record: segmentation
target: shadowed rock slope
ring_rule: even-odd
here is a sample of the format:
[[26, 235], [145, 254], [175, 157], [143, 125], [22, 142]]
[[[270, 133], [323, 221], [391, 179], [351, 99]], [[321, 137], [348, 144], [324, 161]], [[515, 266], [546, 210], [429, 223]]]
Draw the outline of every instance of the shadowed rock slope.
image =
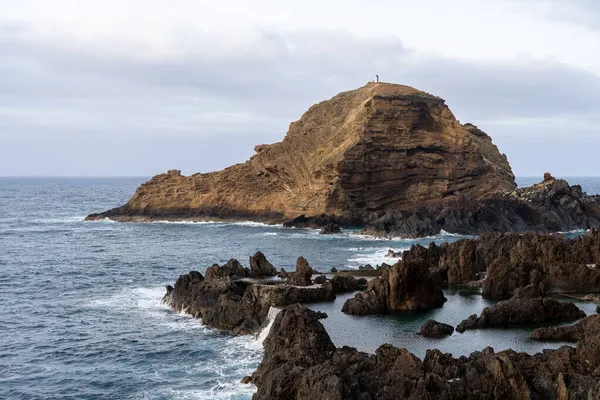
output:
[[489, 136], [471, 124], [461, 125], [442, 99], [407, 86], [385, 83], [370, 83], [358, 89], [341, 93], [329, 100], [314, 105], [297, 121], [292, 123], [282, 143], [255, 146], [256, 154], [245, 163], [234, 165], [218, 172], [183, 176], [176, 169], [157, 176], [140, 186], [127, 205], [102, 213], [90, 215], [88, 219], [109, 218], [124, 221], [139, 221], [155, 219], [216, 219], [231, 220], [250, 219], [269, 222], [280, 222], [301, 216], [330, 216], [329, 221], [348, 222], [363, 221], [369, 213], [384, 210], [406, 210], [418, 205], [434, 203], [464, 195], [474, 199], [485, 198], [501, 190], [512, 191], [515, 187], [514, 177], [506, 157], [499, 152]]

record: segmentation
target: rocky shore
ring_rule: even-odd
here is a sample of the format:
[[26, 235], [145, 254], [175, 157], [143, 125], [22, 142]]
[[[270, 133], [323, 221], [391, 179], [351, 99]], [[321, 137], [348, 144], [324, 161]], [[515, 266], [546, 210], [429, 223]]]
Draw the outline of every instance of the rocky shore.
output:
[[600, 332], [596, 323], [582, 324], [584, 331], [576, 349], [565, 346], [557, 350], [547, 350], [534, 356], [509, 350], [496, 353], [490, 346], [467, 357], [455, 358], [438, 350], [429, 350], [422, 361], [405, 349], [400, 349], [384, 344], [373, 354], [367, 354], [348, 347], [336, 348], [319, 319], [325, 317], [297, 304], [289, 307], [277, 315], [270, 334], [264, 342], [265, 352], [263, 360], [251, 377], [245, 380], [257, 386], [256, 400], [302, 399], [409, 399], [420, 400], [545, 399], [600, 399]]
[[[185, 312], [202, 319], [203, 324], [238, 334], [256, 334], [269, 325], [264, 343], [264, 358], [254, 373], [242, 381], [258, 387], [254, 399], [461, 399], [580, 399], [597, 398], [600, 394], [599, 315], [588, 317], [572, 303], [565, 303], [546, 297], [546, 290], [557, 278], [567, 274], [560, 268], [573, 268], [572, 264], [559, 265], [557, 261], [600, 254], [593, 247], [600, 241], [599, 232], [591, 231], [588, 237], [569, 240], [541, 234], [521, 235], [526, 241], [515, 242], [514, 234], [496, 235], [426, 248], [417, 246], [403, 253], [401, 262], [380, 269], [381, 276], [368, 280], [347, 274], [321, 274], [314, 270], [302, 256], [298, 258], [295, 272], [279, 271], [259, 252], [249, 258], [250, 268], [245, 268], [236, 260], [209, 267], [205, 275], [195, 271], [180, 276], [173, 287], [168, 286], [163, 301], [175, 310]], [[436, 350], [428, 350], [423, 361], [406, 350], [383, 344], [373, 355], [348, 347], [336, 348], [319, 319], [328, 317], [304, 307], [312, 303], [334, 300], [338, 293], [360, 291], [344, 303], [343, 312], [355, 315], [395, 313], [443, 306], [445, 299], [441, 284], [444, 269], [472, 270], [455, 276], [471, 276], [486, 264], [476, 253], [495, 247], [494, 262], [499, 262], [501, 254], [511, 263], [529, 265], [528, 278], [513, 285], [514, 274], [499, 274], [497, 279], [506, 280], [502, 286], [512, 285], [516, 288], [511, 299], [487, 308], [459, 324], [456, 331], [567, 322], [584, 318], [575, 325], [567, 327], [544, 327], [533, 331], [532, 338], [538, 340], [575, 342], [578, 348], [566, 347], [533, 355], [508, 350], [496, 353], [491, 347], [457, 358]], [[453, 333], [454, 327], [431, 320], [422, 325], [420, 335], [438, 340]], [[537, 268], [533, 260], [554, 265], [546, 270]], [[513, 255], [509, 249], [520, 249]]]
[[571, 240], [559, 234], [514, 233], [494, 234], [483, 234], [475, 239], [466, 239], [439, 245], [433, 243], [426, 247], [417, 245], [402, 253], [402, 261], [419, 263], [425, 266], [442, 286], [480, 282], [484, 296], [494, 299], [507, 299], [513, 296], [516, 290], [534, 283], [538, 286], [542, 294], [563, 293], [596, 293], [600, 291], [600, 268], [596, 268], [600, 260], [600, 232], [592, 228], [587, 234]]
[[[162, 301], [178, 312], [184, 312], [201, 319], [203, 324], [238, 334], [255, 334], [264, 326], [270, 307], [283, 307], [297, 303], [307, 304], [334, 300], [337, 294], [356, 290], [366, 287], [367, 282], [365, 278], [356, 279], [352, 276], [340, 275], [327, 279], [320, 284], [316, 284], [311, 280], [314, 272], [303, 257], [298, 258], [296, 271], [291, 273], [283, 280], [253, 279], [247, 278], [267, 278], [274, 275], [275, 269], [262, 253], [258, 253], [250, 258], [251, 269], [243, 268], [237, 260], [233, 259], [221, 266], [215, 264], [207, 269], [206, 276], [197, 271], [192, 271], [179, 277], [174, 286], [167, 286], [165, 295]], [[267, 276], [254, 274], [253, 270], [267, 272]]]

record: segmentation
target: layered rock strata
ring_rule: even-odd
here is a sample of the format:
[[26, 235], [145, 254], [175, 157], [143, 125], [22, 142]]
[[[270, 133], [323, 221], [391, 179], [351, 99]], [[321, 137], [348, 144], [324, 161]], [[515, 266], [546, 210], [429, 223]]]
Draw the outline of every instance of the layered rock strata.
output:
[[297, 121], [292, 123], [282, 143], [255, 146], [256, 154], [247, 162], [229, 167], [222, 171], [184, 176], [176, 169], [154, 177], [139, 188], [129, 202], [123, 206], [103, 213], [90, 215], [88, 219], [110, 218], [121, 221], [141, 221], [161, 219], [190, 219], [253, 220], [275, 222], [296, 219], [299, 224], [323, 226], [328, 223], [350, 225], [363, 222], [372, 212], [414, 209], [416, 205], [433, 204], [463, 196], [478, 200], [489, 197], [500, 190], [511, 191], [515, 189], [514, 177], [506, 157], [499, 152], [489, 136], [471, 124], [460, 125], [442, 99], [410, 87], [386, 83], [370, 83], [361, 88], [341, 93], [329, 100], [314, 105]]

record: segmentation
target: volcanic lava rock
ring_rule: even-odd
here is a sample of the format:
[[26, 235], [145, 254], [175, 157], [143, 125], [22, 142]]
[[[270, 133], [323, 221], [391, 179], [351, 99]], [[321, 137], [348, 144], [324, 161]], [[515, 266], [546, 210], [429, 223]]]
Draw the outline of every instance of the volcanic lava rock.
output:
[[587, 335], [591, 336], [587, 339], [591, 339], [594, 337], [600, 337], [600, 315], [592, 315], [583, 319], [574, 325], [559, 327], [549, 327], [539, 328], [533, 331], [531, 335], [532, 339], [540, 341], [549, 341], [576, 342], [585, 340]]
[[384, 314], [399, 311], [407, 311], [442, 307], [446, 300], [440, 287], [432, 278], [426, 265], [420, 263], [399, 261], [390, 269], [383, 270], [381, 277], [375, 278], [370, 281], [366, 291], [358, 294], [353, 298], [347, 300], [343, 307], [342, 311], [351, 315]]
[[329, 223], [323, 227], [319, 233], [322, 234], [334, 234], [342, 232], [340, 226], [334, 223]]
[[574, 304], [569, 302], [560, 302], [550, 298], [538, 297], [529, 297], [530, 288], [519, 292], [509, 300], [499, 302], [494, 306], [484, 308], [480, 316], [472, 315], [457, 326], [456, 330], [461, 333], [466, 330], [481, 329], [493, 327], [510, 327], [514, 326], [547, 323], [571, 322], [585, 317], [587, 315]]
[[313, 282], [316, 284], [323, 284], [327, 282], [327, 278], [323, 275], [319, 275], [313, 279]]
[[300, 400], [329, 399], [350, 400], [380, 399], [437, 400], [490, 400], [505, 399], [516, 400], [547, 399], [600, 399], [600, 362], [597, 349], [598, 335], [588, 334], [578, 344], [578, 348], [564, 347], [557, 350], [547, 350], [533, 356], [508, 350], [496, 353], [489, 347], [468, 357], [453, 358], [451, 354], [444, 354], [437, 350], [428, 350], [423, 362], [406, 350], [383, 344], [374, 354], [367, 354], [348, 347], [336, 348], [319, 320], [321, 316], [298, 305], [292, 305], [278, 314], [264, 343], [265, 349], [264, 358], [250, 380], [258, 388], [252, 399], [259, 400], [293, 399]]
[[103, 213], [90, 215], [88, 219], [108, 218], [121, 221], [137, 221], [175, 219], [197, 220], [210, 219], [233, 220], [253, 220], [277, 223], [301, 218], [290, 225], [321, 226], [330, 223], [341, 225], [355, 225], [374, 212], [413, 208], [419, 204], [433, 204], [462, 195], [475, 199], [485, 198], [500, 190], [512, 191], [516, 187], [509, 163], [492, 142], [491, 138], [471, 124], [461, 125], [442, 99], [411, 87], [387, 83], [369, 83], [364, 87], [341, 93], [329, 100], [314, 105], [297, 121], [292, 123], [282, 143], [255, 146], [256, 154], [247, 162], [229, 167], [222, 171], [184, 176], [177, 169], [158, 175], [139, 187], [126, 205]]
[[579, 185], [570, 186], [567, 181], [560, 179], [550, 179], [531, 186], [507, 191], [501, 190], [483, 199], [476, 199], [471, 196], [461, 194], [457, 197], [411, 209], [392, 210], [370, 214], [363, 233], [379, 236], [396, 237], [419, 237], [439, 234], [442, 230], [460, 234], [478, 234], [486, 232], [520, 232], [531, 231], [548, 233], [600, 227], [600, 199], [596, 196], [590, 196], [583, 192]]
[[202, 318], [202, 323], [209, 326], [239, 334], [250, 334], [259, 331], [264, 323], [271, 306], [283, 307], [296, 303], [306, 304], [310, 303], [335, 300], [335, 294], [332, 285], [328, 283], [320, 287], [303, 288], [275, 282], [268, 284], [258, 284], [241, 280], [237, 281], [228, 276], [209, 279], [201, 279], [202, 275], [195, 270], [187, 274], [181, 275], [175, 283], [174, 287], [168, 286], [163, 302], [179, 312], [185, 312], [197, 318]]
[[250, 256], [249, 262], [250, 264], [250, 268], [249, 275], [252, 277], [275, 276], [277, 275], [277, 271], [275, 267], [267, 260], [265, 256], [262, 252], [258, 251], [254, 256]]
[[439, 245], [432, 243], [427, 248], [417, 245], [402, 254], [402, 260], [423, 263], [436, 275], [439, 284], [465, 284], [485, 278], [483, 285], [483, 295], [496, 299], [506, 299], [511, 297], [517, 288], [523, 288], [538, 279], [544, 293], [588, 293], [600, 291], [600, 268], [596, 268], [596, 264], [600, 262], [600, 232], [591, 228], [588, 235], [570, 239], [558, 234], [517, 233], [495, 234], [482, 234], [476, 239], [466, 239]]
[[288, 273], [287, 280], [286, 282], [290, 285], [301, 286], [309, 286], [313, 284], [311, 279], [314, 272], [312, 268], [308, 264], [307, 260], [302, 257], [298, 257], [296, 265], [296, 271], [292, 273]]
[[454, 328], [450, 325], [444, 323], [440, 323], [432, 319], [426, 321], [424, 325], [420, 329], [420, 335], [430, 338], [440, 338], [454, 334]]
[[389, 249], [385, 256], [385, 257], [392, 258], [400, 258], [402, 255], [402, 251], [396, 252], [391, 249]]
[[240, 264], [238, 260], [234, 259], [230, 259], [227, 263], [222, 266], [215, 264], [210, 267], [206, 270], [206, 275], [205, 279], [210, 281], [216, 279], [225, 277], [240, 278], [246, 277], [248, 275], [248, 271]]

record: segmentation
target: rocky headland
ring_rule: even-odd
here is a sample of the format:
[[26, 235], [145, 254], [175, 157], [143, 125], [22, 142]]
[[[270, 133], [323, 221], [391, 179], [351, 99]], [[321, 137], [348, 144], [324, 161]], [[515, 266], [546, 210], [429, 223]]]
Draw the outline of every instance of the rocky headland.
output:
[[548, 232], [600, 227], [600, 200], [584, 193], [579, 185], [572, 186], [547, 174], [539, 185], [517, 189], [512, 171], [505, 155], [501, 154], [488, 135], [473, 125], [459, 123], [442, 99], [411, 87], [387, 83], [370, 83], [361, 88], [341, 93], [331, 99], [314, 105], [297, 121], [292, 123], [282, 142], [256, 146], [256, 154], [244, 163], [234, 165], [221, 171], [183, 176], [177, 169], [158, 175], [139, 187], [131, 199], [123, 206], [86, 217], [90, 220], [107, 218], [119, 221], [179, 220], [251, 220], [269, 223], [283, 223], [287, 226], [320, 228], [324, 234], [339, 232], [341, 226], [363, 226], [365, 234], [411, 237], [433, 235], [443, 231], [468, 234], [487, 232], [533, 231]]

